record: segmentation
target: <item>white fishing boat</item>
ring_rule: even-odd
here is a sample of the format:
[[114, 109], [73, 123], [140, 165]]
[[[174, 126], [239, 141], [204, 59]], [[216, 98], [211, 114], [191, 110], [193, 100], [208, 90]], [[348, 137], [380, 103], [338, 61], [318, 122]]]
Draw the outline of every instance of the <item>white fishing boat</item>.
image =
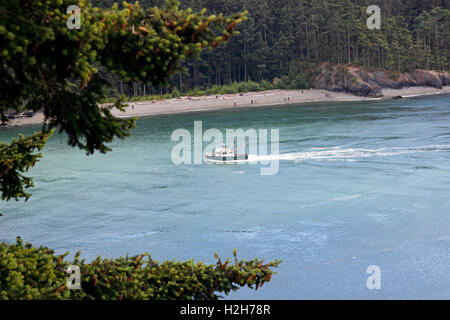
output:
[[206, 160], [211, 162], [218, 163], [231, 163], [239, 161], [243, 161], [248, 160], [248, 154], [238, 154], [237, 151], [237, 142], [235, 137], [234, 144], [234, 149], [227, 148], [224, 144], [224, 146], [213, 149], [211, 153], [206, 153], [205, 156]]
[[248, 154], [237, 154], [236, 150], [234, 149], [235, 150], [230, 149], [225, 146], [221, 147], [216, 148], [210, 153], [205, 154], [206, 160], [212, 162], [220, 163], [233, 162], [245, 160], [248, 160]]

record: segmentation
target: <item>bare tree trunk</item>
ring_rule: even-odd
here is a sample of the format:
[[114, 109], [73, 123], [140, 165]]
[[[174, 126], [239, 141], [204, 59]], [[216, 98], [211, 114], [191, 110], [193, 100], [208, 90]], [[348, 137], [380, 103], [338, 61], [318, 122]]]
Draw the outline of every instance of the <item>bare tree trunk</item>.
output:
[[438, 25], [436, 19], [435, 21], [435, 53], [436, 57], [435, 68], [437, 70], [441, 70], [440, 60], [439, 53], [439, 42], [438, 29]]
[[347, 43], [348, 48], [347, 50], [348, 58], [348, 62], [349, 66], [351, 63], [350, 44], [350, 34], [348, 30], [347, 32], [347, 36], [348, 40]]
[[229, 79], [231, 85], [232, 82], [232, 74], [233, 72], [232, 57], [230, 53], [229, 66]]
[[248, 81], [247, 72], [248, 71], [247, 68], [247, 41], [245, 41], [244, 50], [244, 81], [246, 82]]
[[306, 45], [307, 57], [308, 62], [310, 57], [309, 48], [308, 33], [308, 25], [306, 22]]
[[240, 65], [238, 65], [238, 82], [241, 82], [241, 76]]
[[315, 48], [316, 53], [315, 54], [315, 59], [318, 63], [320, 60], [319, 51], [318, 38], [317, 40], [318, 36], [318, 34], [316, 38], [316, 32], [314, 29], [313, 34], [313, 36]]
[[378, 52], [379, 62], [379, 67], [381, 70], [381, 55], [382, 53], [380, 48], [378, 48]]

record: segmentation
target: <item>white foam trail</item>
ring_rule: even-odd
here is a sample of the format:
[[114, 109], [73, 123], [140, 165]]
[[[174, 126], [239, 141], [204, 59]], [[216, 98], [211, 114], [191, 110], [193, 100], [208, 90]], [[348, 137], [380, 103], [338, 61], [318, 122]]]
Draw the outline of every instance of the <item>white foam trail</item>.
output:
[[347, 160], [345, 159], [353, 160], [357, 158], [379, 157], [418, 153], [423, 152], [433, 152], [450, 151], [450, 145], [428, 145], [430, 146], [410, 147], [396, 147], [388, 148], [366, 149], [353, 148], [343, 149], [339, 147], [333, 147], [328, 149], [316, 148], [309, 151], [294, 153], [289, 153], [277, 155], [264, 155], [260, 156], [256, 155], [249, 155], [249, 159], [246, 161], [256, 161], [260, 162], [262, 161], [285, 160], [295, 161], [314, 160]]
[[334, 198], [327, 200], [323, 201], [313, 204], [300, 205], [299, 208], [307, 208], [319, 206], [325, 204], [327, 204], [339, 201], [345, 201], [355, 199], [360, 197], [364, 195], [363, 193], [359, 193], [359, 194], [350, 195], [341, 197]]

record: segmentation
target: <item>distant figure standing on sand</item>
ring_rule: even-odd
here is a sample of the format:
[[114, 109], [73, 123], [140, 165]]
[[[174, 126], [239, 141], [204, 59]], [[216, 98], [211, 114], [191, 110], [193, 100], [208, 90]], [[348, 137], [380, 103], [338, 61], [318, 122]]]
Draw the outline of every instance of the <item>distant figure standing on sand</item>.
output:
[[132, 108], [134, 111], [134, 104], [132, 104]]
[[234, 103], [234, 107], [237, 107], [237, 105], [235, 101]]

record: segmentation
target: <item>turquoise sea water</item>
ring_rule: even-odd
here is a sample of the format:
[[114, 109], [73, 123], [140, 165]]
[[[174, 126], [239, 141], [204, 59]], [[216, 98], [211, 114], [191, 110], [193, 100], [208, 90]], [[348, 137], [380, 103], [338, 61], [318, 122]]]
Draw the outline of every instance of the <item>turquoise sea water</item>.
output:
[[[44, 157], [32, 171], [36, 187], [32, 190], [33, 196], [27, 203], [13, 201], [0, 204], [0, 241], [13, 242], [18, 235], [34, 244], [52, 247], [59, 253], [80, 250], [88, 260], [100, 255], [112, 257], [149, 251], [156, 260], [193, 258], [214, 264], [214, 251], [224, 258], [232, 256], [232, 249], [237, 248], [239, 258], [263, 257], [284, 260], [271, 282], [256, 292], [243, 288], [228, 298], [261, 299], [365, 299], [450, 298], [450, 95], [392, 101], [302, 105], [165, 116], [141, 119], [131, 137], [123, 141], [115, 141], [110, 154], [87, 157], [82, 151], [68, 147], [63, 136], [53, 136], [44, 151]], [[171, 134], [174, 129], [185, 128], [192, 131], [194, 120], [202, 120], [204, 129], [279, 128], [281, 158], [278, 175], [260, 176], [260, 166], [247, 164], [221, 165], [174, 165], [170, 158], [172, 147]], [[372, 264], [381, 268], [381, 290], [367, 290], [367, 268]], [[19, 132], [30, 133], [38, 126], [0, 132], [0, 139], [6, 141]]]

